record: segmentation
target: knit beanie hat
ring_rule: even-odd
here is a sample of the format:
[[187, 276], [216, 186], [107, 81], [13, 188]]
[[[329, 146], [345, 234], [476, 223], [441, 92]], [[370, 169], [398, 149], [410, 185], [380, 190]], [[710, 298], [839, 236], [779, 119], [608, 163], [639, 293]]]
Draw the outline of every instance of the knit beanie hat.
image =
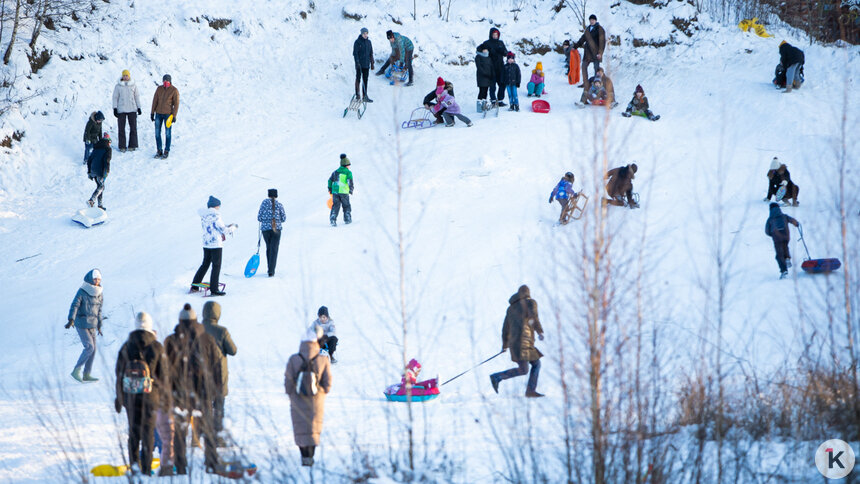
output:
[[102, 121], [105, 119], [104, 115], [101, 111], [97, 111], [94, 117], [95, 120], [98, 121]]
[[326, 317], [330, 317], [329, 315], [328, 308], [325, 306], [321, 306], [318, 310], [318, 317], [321, 316], [325, 315]]
[[278, 193], [277, 189], [271, 188], [272, 189], [268, 189], [268, 197], [272, 198], [276, 198], [278, 197]]
[[536, 70], [539, 71], [543, 71], [542, 64], [542, 62], [537, 62], [536, 66]]
[[636, 173], [638, 171], [638, 167], [635, 162], [630, 165], [630, 170], [634, 173]]
[[350, 161], [347, 157], [346, 154], [341, 154], [340, 157], [340, 166], [343, 167], [349, 166], [351, 165]]
[[163, 77], [163, 81], [172, 82], [172, 78], [169, 74], [165, 74]]
[[386, 30], [386, 38], [390, 38], [388, 39], [394, 38], [394, 34], [392, 30], [388, 30], [387, 32]]
[[121, 74], [122, 76], [126, 76], [130, 77], [130, 72], [128, 69], [124, 69]]
[[436, 84], [437, 88], [441, 86], [443, 86], [444, 88], [445, 83], [444, 79], [442, 77], [438, 77], [437, 80]]
[[589, 20], [593, 20], [592, 19], [596, 21], [597, 19], [596, 15], [595, 14], [591, 14], [589, 17]]
[[509, 51], [506, 55], [507, 58], [510, 59], [515, 59], [515, 55], [514, 53]]
[[644, 95], [644, 90], [641, 85], [637, 85], [635, 89], [634, 93], [637, 93], [642, 92]]
[[197, 321], [197, 317], [196, 313], [189, 303], [186, 303], [183, 308], [179, 315], [179, 321], [190, 321], [195, 322]]
[[91, 272], [91, 276], [93, 280], [100, 279], [102, 279], [102, 275], [100, 271], [97, 269], [93, 269]]
[[219, 207], [221, 204], [220, 200], [214, 197], [215, 196], [210, 196], [207, 203], [207, 208]]
[[369, 33], [368, 29], [364, 27], [360, 30], [360, 33]]
[[135, 329], [140, 330], [148, 331], [154, 334], [153, 327], [153, 322], [151, 317], [148, 313], [144, 312], [140, 312], [136, 315], [135, 322]]

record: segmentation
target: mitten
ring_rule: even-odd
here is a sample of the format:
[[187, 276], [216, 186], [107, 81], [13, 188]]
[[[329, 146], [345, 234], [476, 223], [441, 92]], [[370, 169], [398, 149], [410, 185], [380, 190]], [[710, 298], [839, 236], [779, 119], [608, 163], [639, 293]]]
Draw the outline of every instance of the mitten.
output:
[[138, 107], [137, 112], [138, 115], [142, 115], [142, 111], [140, 107], [139, 109]]
[[117, 108], [114, 108], [113, 111], [114, 116], [118, 118], [118, 112]]
[[548, 201], [549, 204], [550, 202], [550, 205], [553, 201], [553, 197], [551, 195]]
[[65, 330], [66, 329], [70, 329], [69, 328], [73, 327], [74, 323], [73, 319], [69, 319], [67, 323], [67, 324], [64, 325]]
[[150, 114], [151, 121], [155, 122], [155, 114], [153, 113]]
[[173, 117], [172, 124], [176, 124], [177, 120], [177, 116], [175, 115], [173, 115]]
[[115, 403], [114, 401], [115, 407], [115, 409], [117, 413], [121, 413], [122, 408], [121, 401], [118, 399], [120, 398], [115, 398]]

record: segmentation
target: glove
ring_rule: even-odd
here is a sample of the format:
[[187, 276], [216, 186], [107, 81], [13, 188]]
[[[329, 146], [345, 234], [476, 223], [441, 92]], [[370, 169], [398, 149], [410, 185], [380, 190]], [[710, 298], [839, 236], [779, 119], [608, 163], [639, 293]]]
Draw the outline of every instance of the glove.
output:
[[226, 236], [225, 234], [221, 234], [221, 237], [222, 241], [226, 241]]
[[539, 334], [538, 336], [540, 341], [543, 341], [544, 340], [544, 336], [543, 334]]
[[122, 408], [121, 401], [120, 402], [119, 398], [115, 398], [114, 405], [115, 405], [115, 409], [117, 413], [121, 413]]
[[375, 68], [375, 66], [374, 62], [371, 62], [371, 70], [374, 70]]
[[549, 204], [550, 202], [550, 205], [553, 201], [553, 197], [551, 195], [548, 201]]
[[101, 330], [102, 329], [97, 329], [97, 333], [99, 336], [103, 336], [103, 334]]
[[73, 319], [69, 319], [68, 322], [64, 326], [65, 329], [68, 329], [74, 326], [74, 322]]
[[172, 124], [176, 124], [177, 120], [177, 116], [175, 115], [173, 115], [173, 117]]
[[151, 121], [155, 122], [155, 114], [153, 113], [150, 114]]
[[118, 118], [118, 112], [117, 108], [114, 108], [113, 111], [114, 116]]
[[138, 115], [142, 115], [142, 111], [140, 107], [139, 109], [138, 107], [137, 112]]

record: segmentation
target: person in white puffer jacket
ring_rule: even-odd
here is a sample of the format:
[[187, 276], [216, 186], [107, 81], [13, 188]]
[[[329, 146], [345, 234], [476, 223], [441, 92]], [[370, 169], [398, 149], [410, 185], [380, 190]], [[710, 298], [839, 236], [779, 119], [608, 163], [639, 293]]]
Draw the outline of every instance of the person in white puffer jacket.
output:
[[198, 212], [201, 217], [201, 223], [203, 231], [203, 244], [204, 258], [192, 281], [191, 292], [199, 292], [200, 284], [211, 264], [212, 268], [209, 286], [211, 296], [222, 296], [226, 294], [219, 286], [219, 280], [222, 255], [223, 241], [238, 228], [237, 224], [224, 225], [219, 210], [221, 203], [216, 197], [210, 195], [206, 210], [202, 209]]
[[[112, 103], [114, 116], [118, 118], [119, 144], [118, 148], [120, 152], [124, 152], [128, 149], [134, 152], [138, 147], [137, 124], [137, 116], [142, 114], [138, 89], [135, 84], [130, 78], [130, 74], [129, 70], [123, 70], [121, 78], [115, 87], [112, 98]], [[126, 143], [125, 125], [127, 120], [129, 127], [128, 143]]]

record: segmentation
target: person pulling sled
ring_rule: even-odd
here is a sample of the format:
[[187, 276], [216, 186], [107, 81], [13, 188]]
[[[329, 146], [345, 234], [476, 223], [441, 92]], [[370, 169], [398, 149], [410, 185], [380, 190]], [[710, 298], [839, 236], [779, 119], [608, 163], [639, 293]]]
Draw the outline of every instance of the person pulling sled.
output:
[[[554, 199], [558, 201], [561, 206], [561, 211], [559, 219], [559, 223], [563, 225], [567, 224], [572, 215], [574, 219], [579, 219], [582, 215], [587, 199], [586, 195], [575, 192], [572, 186], [575, 178], [573, 172], [567, 172], [560, 180], [552, 192], [549, 198], [550, 205]], [[582, 206], [578, 206], [578, 202], [582, 197], [585, 201]]]
[[510, 299], [502, 330], [502, 350], [510, 349], [511, 360], [519, 365], [517, 367], [490, 375], [491, 385], [497, 394], [500, 381], [524, 375], [529, 374], [528, 382], [525, 396], [531, 398], [545, 396], [536, 391], [540, 369], [540, 358], [544, 355], [534, 346], [535, 332], [540, 340], [544, 339], [543, 330], [538, 317], [537, 304], [530, 296], [528, 285], [522, 285]]
[[769, 216], [766, 222], [765, 229], [766, 235], [772, 238], [776, 255], [775, 255], [780, 271], [780, 279], [785, 279], [788, 275], [787, 269], [791, 267], [791, 260], [788, 244], [791, 238], [788, 223], [799, 227], [799, 222], [794, 218], [782, 213], [778, 203], [771, 202], [769, 206]]

